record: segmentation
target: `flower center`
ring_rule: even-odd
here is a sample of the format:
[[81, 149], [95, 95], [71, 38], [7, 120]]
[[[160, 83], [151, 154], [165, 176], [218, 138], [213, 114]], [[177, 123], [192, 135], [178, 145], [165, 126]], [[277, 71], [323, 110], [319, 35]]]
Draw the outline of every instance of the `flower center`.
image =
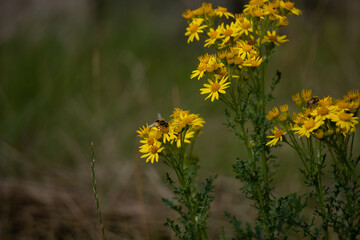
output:
[[189, 27], [189, 31], [192, 33], [196, 33], [198, 29], [199, 26], [197, 24], [193, 24], [193, 25]]
[[327, 107], [321, 107], [321, 108], [317, 110], [317, 113], [322, 116], [326, 115], [330, 112], [329, 111]]
[[272, 35], [271, 35], [269, 36], [268, 36], [270, 41], [273, 42], [277, 42], [278, 40], [277, 41], [277, 36], [275, 35], [276, 36]]
[[261, 0], [250, 0], [249, 5], [256, 5], [260, 7], [264, 4], [263, 3]]
[[285, 5], [287, 9], [292, 9], [294, 7], [294, 3], [289, 1], [285, 2]]
[[304, 125], [305, 129], [308, 130], [314, 127], [315, 125], [315, 121], [313, 119], [309, 119]]
[[216, 82], [211, 85], [211, 90], [212, 92], [216, 92], [220, 89], [221, 85], [218, 83]]
[[152, 137], [148, 138], [147, 141], [148, 145], [152, 145], [154, 142], [154, 138]]
[[343, 121], [350, 121], [352, 116], [349, 114], [343, 113], [345, 112], [340, 112], [339, 115], [339, 119]]
[[241, 25], [242, 29], [246, 29], [250, 28], [250, 22], [244, 21]]
[[217, 10], [220, 12], [226, 13], [227, 12], [227, 8], [224, 8], [219, 6]]
[[282, 130], [277, 130], [274, 134], [275, 138], [279, 138], [283, 135], [284, 131]]
[[259, 17], [263, 16], [263, 12], [259, 9], [255, 9], [253, 12], [256, 17]]
[[349, 108], [350, 106], [350, 104], [346, 102], [342, 101], [341, 100], [338, 104], [338, 107], [342, 109]]
[[188, 116], [185, 120], [185, 122], [189, 125], [195, 120], [196, 116]]
[[158, 147], [156, 146], [152, 146], [150, 149], [151, 154], [156, 154], [158, 150]]
[[231, 36], [233, 34], [233, 30], [229, 28], [230, 29], [227, 29], [224, 33], [224, 35], [229, 36]]
[[198, 70], [201, 72], [205, 70], [207, 65], [204, 63], [200, 63], [198, 67]]
[[244, 44], [243, 49], [245, 52], [248, 52], [252, 50], [252, 46], [250, 45]]
[[217, 37], [218, 33], [217, 31], [213, 31], [212, 33], [211, 31], [210, 37], [211, 39], [215, 39]]

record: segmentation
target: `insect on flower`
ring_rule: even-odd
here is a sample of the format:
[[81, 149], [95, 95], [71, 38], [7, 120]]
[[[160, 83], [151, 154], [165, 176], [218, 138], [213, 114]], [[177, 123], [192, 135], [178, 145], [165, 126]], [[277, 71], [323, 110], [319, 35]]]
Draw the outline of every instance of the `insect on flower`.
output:
[[148, 126], [150, 127], [150, 128], [154, 126], [161, 126], [167, 128], [169, 127], [169, 123], [165, 121], [162, 117], [160, 113], [158, 113], [158, 119], [154, 121], [154, 123]]
[[306, 107], [309, 108], [309, 107], [314, 105], [319, 102], [319, 98], [315, 96], [313, 97], [307, 102]]

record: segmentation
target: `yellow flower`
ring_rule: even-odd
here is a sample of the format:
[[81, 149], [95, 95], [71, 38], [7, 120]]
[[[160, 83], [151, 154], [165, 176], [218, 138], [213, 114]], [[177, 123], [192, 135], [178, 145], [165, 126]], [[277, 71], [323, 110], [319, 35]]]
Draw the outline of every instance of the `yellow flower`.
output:
[[288, 41], [290, 40], [286, 39], [286, 35], [280, 36], [276, 34], [276, 31], [271, 31], [273, 32], [267, 31], [267, 35], [264, 37], [263, 42], [263, 43], [266, 42], [271, 42], [277, 45], [279, 45], [279, 43], [283, 43]]
[[314, 116], [321, 118], [321, 120], [330, 119], [331, 119], [332, 114], [333, 110], [332, 111], [329, 107], [325, 106], [319, 106], [310, 113], [313, 117]]
[[[195, 132], [191, 131], [188, 130], [185, 135], [184, 142], [185, 143], [190, 143], [190, 140], [188, 140], [194, 137], [194, 133]], [[177, 136], [176, 140], [175, 138], [177, 148], [180, 148], [181, 146], [181, 137], [183, 133], [179, 133]]]
[[203, 128], [205, 121], [203, 118], [199, 117], [198, 117], [192, 121], [192, 124], [191, 124], [194, 130], [201, 130], [199, 129]]
[[229, 41], [231, 37], [235, 37], [239, 36], [239, 33], [240, 29], [238, 25], [233, 22], [232, 21], [230, 25], [226, 25], [224, 28], [222, 23], [222, 29], [221, 33], [219, 37], [222, 38], [224, 38], [222, 44], [220, 45], [223, 45]]
[[262, 8], [258, 6], [255, 6], [251, 8], [249, 12], [253, 17], [258, 17], [256, 18], [264, 19], [264, 17], [263, 17], [265, 13], [263, 9]]
[[307, 90], [303, 89], [301, 93], [302, 98], [307, 102], [311, 99], [312, 95], [312, 90], [310, 89]]
[[325, 134], [323, 130], [322, 129], [318, 129], [314, 134], [316, 138], [321, 139], [323, 138]]
[[149, 132], [149, 137], [153, 137], [158, 140], [158, 139], [162, 138], [162, 133], [161, 128], [157, 127], [152, 127]]
[[345, 110], [342, 110], [338, 112], [331, 115], [331, 120], [334, 122], [336, 122], [336, 126], [341, 127], [339, 128], [344, 129], [343, 133], [345, 136], [347, 132], [353, 128], [355, 128], [355, 125], [358, 124], [358, 120], [357, 122], [358, 117], [354, 117], [354, 114], [350, 113], [346, 113]]
[[244, 12], [250, 12], [255, 8], [259, 8], [263, 6], [265, 2], [269, 1], [267, 0], [250, 0], [249, 3], [250, 4], [244, 5]]
[[281, 105], [280, 107], [280, 111], [284, 113], [284, 112], [288, 112], [288, 106], [286, 103], [285, 105]]
[[154, 161], [154, 159], [157, 163], [159, 158], [159, 154], [164, 148], [165, 147], [160, 147], [161, 145], [161, 143], [157, 141], [152, 145], [147, 147], [142, 150], [139, 150], [143, 153], [146, 153], [140, 157], [143, 158], [147, 157], [146, 162], [152, 161], [150, 162], [153, 163]]
[[329, 96], [327, 97], [326, 97], [322, 99], [319, 100], [318, 105], [323, 107], [327, 107], [331, 105], [332, 105], [333, 99]]
[[227, 51], [226, 50], [224, 51], [220, 51], [217, 53], [219, 58], [219, 59], [223, 60], [222, 59], [226, 58]]
[[289, 22], [287, 17], [285, 16], [280, 16], [279, 19], [279, 23], [281, 26], [285, 26], [289, 25]]
[[211, 97], [211, 101], [214, 101], [214, 99], [219, 99], [219, 93], [223, 94], [227, 94], [226, 93], [224, 89], [228, 88], [230, 84], [230, 82], [226, 82], [228, 78], [229, 77], [222, 77], [222, 78], [219, 83], [217, 77], [214, 82], [210, 79], [208, 79], [209, 84], [204, 84], [204, 87], [206, 88], [200, 88], [201, 94], [206, 94], [210, 93], [205, 99], [205, 100]]
[[297, 15], [301, 15], [302, 11], [294, 7], [294, 2], [289, 2], [291, 1], [287, 0], [284, 2], [285, 1], [280, 1], [280, 5], [282, 9], [283, 8], [287, 10], [291, 13]]
[[224, 66], [219, 59], [219, 63], [217, 58], [216, 55], [211, 55], [209, 60], [207, 64], [206, 71], [210, 73], [211, 73], [218, 69], [219, 68]]
[[349, 109], [351, 105], [350, 103], [343, 100], [338, 100], [336, 103], [336, 105], [333, 105], [332, 108], [340, 109], [345, 110], [349, 110]]
[[252, 67], [257, 67], [262, 63], [263, 59], [259, 56], [257, 57], [256, 56], [252, 57], [253, 58], [247, 60], [243, 65], [243, 66]]
[[203, 55], [198, 57], [198, 59], [200, 63], [204, 63], [207, 64], [210, 59], [210, 55], [207, 53]]
[[200, 62], [196, 70], [192, 71], [191, 79], [197, 77], [198, 77], [198, 80], [203, 77], [205, 72], [206, 72], [207, 64], [203, 62]]
[[352, 89], [354, 90], [349, 90], [347, 94], [350, 99], [351, 100], [355, 99], [359, 99], [360, 97], [359, 90], [357, 89]]
[[275, 21], [278, 17], [279, 16], [278, 13], [278, 9], [280, 6], [281, 5], [277, 2], [271, 2], [269, 3], [265, 5], [264, 4], [263, 10], [264, 8], [264, 14], [269, 16], [269, 20], [271, 21]]
[[203, 46], [208, 47], [209, 47], [214, 44], [217, 39], [219, 39], [219, 33], [218, 31], [213, 29], [214, 28], [210, 28], [210, 31], [208, 33], [209, 37], [210, 38], [205, 40], [205, 45]]
[[145, 138], [139, 142], [144, 144], [143, 145], [139, 147], [139, 152], [144, 153], [146, 153], [149, 147], [151, 147], [157, 140], [153, 137], [147, 137], [149, 138]]
[[301, 98], [299, 93], [296, 93], [296, 94], [292, 96], [292, 100], [296, 103], [297, 106], [301, 106], [303, 102]]
[[201, 26], [203, 19], [195, 19], [188, 25], [190, 26], [186, 28], [186, 31], [185, 36], [189, 36], [187, 43], [192, 42], [195, 37], [199, 42], [199, 33], [203, 33], [203, 29], [207, 27], [207, 25], [203, 25]]
[[215, 11], [216, 15], [220, 17], [224, 16], [228, 19], [230, 17], [234, 18], [234, 15], [233, 14], [228, 12], [227, 9], [227, 8], [222, 7], [218, 6], [217, 10], [216, 8]]
[[214, 14], [212, 7], [212, 4], [210, 3], [203, 3], [202, 5], [203, 13], [209, 15], [209, 16], [213, 16]]
[[135, 131], [137, 132], [139, 137], [143, 138], [148, 134], [150, 129], [149, 128], [147, 123], [145, 127], [144, 125], [142, 128], [140, 126], [139, 130]]
[[267, 115], [266, 114], [266, 118], [270, 121], [271, 121], [276, 118], [280, 115], [279, 111], [277, 107], [273, 107], [273, 109], [269, 111]]
[[275, 144], [280, 140], [281, 142], [283, 138], [283, 135], [287, 134], [286, 133], [286, 132], [282, 130], [277, 128], [278, 127], [274, 127], [274, 129], [270, 131], [275, 135], [271, 136], [267, 136], [267, 138], [272, 138], [272, 140], [267, 143], [266, 146], [269, 145], [270, 145], [270, 147], [277, 145]]
[[324, 121], [317, 117], [318, 118], [312, 119], [314, 118], [308, 118], [304, 119], [304, 122], [302, 126], [294, 127], [291, 129], [294, 131], [298, 131], [295, 133], [299, 135], [299, 138], [305, 135], [308, 139], [310, 137], [310, 133], [319, 128], [324, 122]]
[[238, 25], [240, 29], [240, 35], [244, 33], [247, 35], [250, 33], [248, 32], [253, 32], [252, 24], [251, 21], [250, 21], [246, 18], [244, 18], [243, 21], [237, 21]]
[[188, 20], [192, 18], [193, 17], [193, 13], [190, 9], [186, 9], [188, 10], [185, 10], [182, 14], [183, 17]]
[[203, 118], [199, 117], [199, 115], [197, 114], [190, 114], [190, 112], [189, 111], [185, 111], [181, 109], [177, 108], [175, 108], [174, 113], [170, 116], [174, 118], [173, 119], [170, 123], [170, 128], [173, 127], [175, 133], [178, 133], [182, 131], [182, 129], [186, 127], [186, 125], [190, 126], [195, 130], [200, 130], [205, 122]]
[[236, 50], [238, 50], [238, 54], [242, 59], [249, 58], [250, 58], [251, 53], [256, 54], [257, 54], [256, 50], [254, 49], [252, 45], [247, 44], [247, 42], [243, 41], [240, 40], [237, 44], [238, 47], [235, 47]]

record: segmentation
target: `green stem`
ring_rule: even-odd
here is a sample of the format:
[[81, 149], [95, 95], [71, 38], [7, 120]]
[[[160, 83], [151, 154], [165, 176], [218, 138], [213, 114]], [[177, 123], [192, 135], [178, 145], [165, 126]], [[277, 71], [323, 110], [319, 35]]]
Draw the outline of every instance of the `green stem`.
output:
[[95, 199], [96, 206], [97, 210], [99, 223], [101, 228], [102, 236], [103, 240], [106, 240], [106, 238], [103, 224], [102, 219], [101, 211], [98, 197], [96, 181], [95, 168], [95, 162], [94, 149], [94, 145], [92, 141], [91, 146], [91, 154], [92, 162], [91, 160], [92, 183], [93, 191]]
[[[327, 217], [324, 200], [323, 186], [322, 181], [322, 146], [323, 146], [322, 142], [320, 142], [318, 147], [317, 160], [318, 160], [317, 165], [319, 169], [318, 168], [317, 177], [317, 190], [319, 199], [319, 203], [321, 208], [323, 224], [324, 233], [325, 235], [324, 237], [326, 240], [329, 239], [328, 227], [328, 223], [324, 221]], [[314, 152], [311, 138], [309, 141], [310, 145], [310, 149], [312, 156], [314, 156]]]
[[321, 209], [322, 216], [323, 220], [323, 226], [325, 236], [324, 237], [326, 240], [329, 239], [328, 228], [328, 224], [324, 225], [324, 218], [327, 218], [325, 209], [324, 205], [324, 199], [322, 185], [322, 181], [321, 174], [318, 174], [318, 179], [317, 183], [318, 183], [317, 187], [316, 187], [319, 198], [318, 198]]

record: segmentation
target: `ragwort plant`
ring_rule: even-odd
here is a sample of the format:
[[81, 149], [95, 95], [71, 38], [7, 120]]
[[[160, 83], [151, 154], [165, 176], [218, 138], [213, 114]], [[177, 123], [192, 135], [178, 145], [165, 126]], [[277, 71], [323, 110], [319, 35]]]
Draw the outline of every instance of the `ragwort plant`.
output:
[[[339, 239], [356, 239], [360, 234], [360, 182], [355, 170], [360, 160], [360, 156], [356, 157], [353, 155], [354, 141], [358, 119], [360, 100], [359, 90], [350, 90], [341, 100], [329, 96], [321, 98], [312, 95], [312, 90], [302, 90], [301, 94], [297, 93], [291, 97], [297, 106], [299, 112], [294, 112], [291, 117], [288, 113], [288, 105], [280, 105], [280, 112], [276, 106], [265, 116], [276, 125], [272, 131], [274, 135], [268, 137], [273, 139], [266, 144], [274, 147], [278, 141], [283, 141], [296, 151], [303, 164], [302, 172], [305, 177], [305, 181], [312, 189], [311, 193], [318, 203], [313, 213], [320, 218], [325, 240], [329, 238], [329, 229], [337, 233]], [[327, 155], [331, 156], [332, 160], [330, 176], [333, 182], [326, 186], [322, 183], [326, 173], [324, 169]]]
[[[300, 15], [301, 11], [294, 7], [294, 3], [287, 0], [250, 0], [241, 14], [234, 14], [221, 7], [214, 9], [210, 3], [204, 3], [197, 9], [184, 11], [183, 16], [188, 22], [185, 35], [188, 43], [204, 38], [204, 47], [212, 48], [211, 52], [198, 57], [199, 64], [189, 77], [208, 80], [199, 91], [212, 101], [219, 100], [225, 105], [226, 126], [240, 139], [246, 148], [247, 159], [238, 158], [232, 166], [237, 177], [244, 184], [241, 190], [257, 211], [256, 222], [254, 226], [248, 223], [244, 224], [231, 213], [225, 213], [236, 234], [232, 239], [286, 239], [291, 236], [300, 237], [329, 239], [329, 233], [335, 232], [339, 239], [358, 239], [360, 230], [360, 181], [356, 171], [360, 158], [354, 156], [354, 141], [358, 119], [360, 100], [359, 90], [351, 90], [341, 100], [330, 97], [320, 98], [312, 95], [312, 90], [304, 90], [292, 97], [298, 108], [299, 112], [290, 116], [288, 104], [266, 111], [268, 103], [274, 98], [273, 92], [281, 77], [280, 71], [268, 83], [265, 78], [267, 66], [278, 45], [289, 41], [285, 35], [280, 35], [280, 28], [289, 24], [288, 15]], [[139, 151], [148, 163], [158, 162], [160, 158], [175, 174], [176, 180], [167, 172], [165, 179], [174, 194], [173, 199], [163, 199], [164, 203], [180, 215], [177, 219], [167, 219], [165, 225], [169, 226], [179, 239], [207, 239], [206, 224], [213, 198], [213, 177], [208, 178], [199, 188], [196, 179], [199, 159], [192, 153], [196, 137], [200, 134], [205, 121], [197, 115], [177, 108], [171, 116], [171, 120], [166, 121], [160, 117], [152, 124], [141, 127], [137, 132], [142, 139]], [[277, 165], [270, 151], [282, 141], [295, 150], [303, 165], [301, 171], [309, 191], [301, 196], [291, 193], [277, 198], [273, 193], [274, 188], [273, 177], [276, 173]], [[307, 203], [314, 200], [316, 204], [309, 219], [303, 217], [303, 208], [312, 208]], [[330, 173], [325, 168], [329, 154], [332, 160]], [[323, 180], [326, 176], [331, 182], [325, 185]], [[227, 239], [224, 230], [220, 239]]]
[[206, 221], [209, 215], [210, 205], [213, 199], [213, 184], [214, 176], [205, 180], [199, 188], [196, 183], [196, 179], [199, 159], [193, 152], [196, 137], [200, 134], [205, 121], [197, 114], [192, 114], [188, 111], [186, 111], [176, 108], [171, 116], [171, 121], [166, 121], [160, 117], [153, 124], [144, 126], [137, 131], [138, 136], [142, 138], [139, 151], [143, 154], [140, 158], [146, 158], [146, 162], [158, 162], [160, 156], [166, 165], [175, 172], [176, 180], [167, 172], [165, 179], [168, 185], [174, 194], [173, 199], [167, 199], [163, 198], [163, 202], [179, 214], [179, 218], [175, 220], [167, 218], [165, 225], [170, 227], [178, 238], [191, 240], [200, 239], [207, 239], [206, 226]]
[[185, 34], [188, 38], [188, 43], [203, 37], [205, 41], [204, 47], [211, 47], [214, 54], [207, 53], [199, 58], [199, 63], [197, 67], [192, 73], [191, 78], [208, 79], [199, 92], [207, 95], [205, 99], [218, 100], [222, 101], [227, 107], [225, 113], [227, 120], [226, 124], [244, 144], [248, 155], [248, 159], [237, 159], [233, 166], [236, 177], [245, 184], [241, 189], [247, 198], [253, 201], [253, 206], [258, 210], [256, 227], [247, 226], [245, 230], [241, 226], [241, 222], [229, 213], [226, 214], [233, 225], [237, 234], [236, 239], [273, 239], [286, 238], [291, 231], [301, 231], [307, 236], [316, 236], [309, 231], [313, 223], [308, 224], [303, 221], [300, 213], [305, 206], [300, 197], [293, 193], [277, 199], [272, 193], [273, 187], [273, 176], [276, 170], [276, 164], [273, 160], [267, 141], [266, 133], [271, 127], [271, 123], [266, 118], [266, 104], [273, 99], [272, 93], [281, 76], [280, 71], [276, 74], [270, 84], [266, 84], [265, 78], [267, 66], [277, 46], [288, 41], [286, 35], [280, 35], [280, 28], [289, 24], [287, 15], [300, 15], [301, 11], [294, 7], [294, 3], [286, 1], [251, 0], [240, 14], [229, 13], [226, 8], [220, 7], [213, 9], [211, 3], [203, 3], [200, 8], [193, 10], [187, 10], [182, 14], [188, 23]]

